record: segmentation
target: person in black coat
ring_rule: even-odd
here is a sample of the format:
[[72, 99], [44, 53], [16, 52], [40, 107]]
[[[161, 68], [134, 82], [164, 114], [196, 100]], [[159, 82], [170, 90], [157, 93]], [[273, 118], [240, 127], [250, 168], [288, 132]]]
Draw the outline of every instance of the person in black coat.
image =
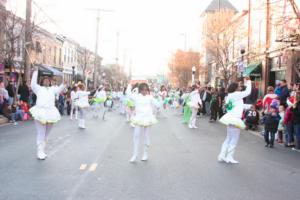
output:
[[286, 105], [287, 98], [290, 96], [289, 89], [288, 89], [286, 80], [282, 79], [284, 80], [281, 80], [280, 89], [281, 91], [279, 96], [281, 105]]
[[252, 105], [250, 109], [245, 112], [245, 119], [246, 129], [256, 130], [259, 122], [259, 118], [260, 116], [255, 105]]
[[270, 112], [266, 114], [263, 118], [264, 127], [265, 129], [265, 133], [264, 137], [266, 144], [265, 146], [268, 147], [273, 148], [274, 145], [275, 135], [278, 129], [278, 125], [280, 120], [280, 115], [279, 117], [277, 106], [275, 105], [271, 105]]
[[9, 98], [9, 105], [12, 105], [13, 104], [13, 100], [15, 95], [15, 86], [14, 88], [13, 83], [14, 82], [10, 81], [6, 88], [7, 92], [8, 90]]
[[24, 102], [29, 103], [29, 99], [30, 93], [29, 88], [26, 83], [26, 82], [25, 80], [21, 86], [19, 86], [18, 93], [20, 96], [20, 100], [22, 100]]
[[300, 92], [298, 91], [296, 95], [296, 100], [292, 107], [291, 106], [291, 111], [293, 115], [294, 132], [296, 136], [296, 142], [297, 140], [295, 148], [299, 150], [300, 150]]

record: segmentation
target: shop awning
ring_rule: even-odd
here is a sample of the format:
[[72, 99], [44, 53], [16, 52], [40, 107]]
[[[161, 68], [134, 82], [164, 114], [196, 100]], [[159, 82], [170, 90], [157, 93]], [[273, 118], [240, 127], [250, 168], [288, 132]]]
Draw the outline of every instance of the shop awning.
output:
[[38, 66], [39, 76], [53, 76], [53, 72], [46, 68], [45, 66], [41, 65], [35, 65]]
[[261, 77], [262, 73], [262, 63], [260, 62], [255, 62], [257, 63], [253, 63], [249, 64], [247, 68], [246, 68], [244, 73], [242, 74], [245, 76], [250, 76]]
[[60, 71], [51, 66], [43, 66], [53, 73], [54, 76], [63, 76], [63, 72]]

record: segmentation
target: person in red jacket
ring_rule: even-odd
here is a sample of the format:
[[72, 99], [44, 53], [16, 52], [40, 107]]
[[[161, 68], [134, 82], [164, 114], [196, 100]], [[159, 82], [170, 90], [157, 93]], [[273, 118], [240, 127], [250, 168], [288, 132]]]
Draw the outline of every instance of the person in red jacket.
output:
[[288, 107], [286, 110], [283, 123], [284, 123], [285, 127], [286, 127], [285, 140], [285, 147], [293, 147], [294, 145], [294, 138], [293, 121], [293, 113], [291, 111], [291, 107]]
[[265, 113], [266, 114], [270, 112], [270, 107], [272, 103], [274, 100], [278, 100], [279, 97], [274, 93], [274, 88], [271, 86], [270, 85], [267, 89], [267, 94], [264, 96], [263, 101], [263, 113]]

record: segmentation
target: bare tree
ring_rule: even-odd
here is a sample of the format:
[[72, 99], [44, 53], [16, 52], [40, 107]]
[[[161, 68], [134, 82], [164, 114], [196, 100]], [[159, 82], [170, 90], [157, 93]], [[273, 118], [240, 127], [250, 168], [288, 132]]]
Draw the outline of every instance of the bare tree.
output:
[[5, 41], [4, 45], [0, 46], [0, 53], [2, 58], [4, 58], [4, 62], [5, 66], [10, 68], [10, 73], [14, 72], [13, 71], [14, 61], [16, 54], [22, 50], [21, 41], [25, 40], [24, 39], [24, 20], [18, 17], [13, 13], [8, 11], [1, 13], [5, 16], [1, 16], [1, 20], [0, 22], [4, 28], [4, 33]]
[[[170, 71], [169, 78], [172, 80], [173, 84], [177, 84], [180, 87], [186, 87], [192, 79], [192, 68], [194, 65], [197, 69], [199, 69], [200, 64], [200, 59], [201, 57], [199, 53], [197, 52], [190, 51], [186, 52], [186, 51], [177, 50], [177, 51], [174, 55], [170, 61], [169, 66]], [[199, 70], [198, 70], [197, 71], [196, 76], [198, 78], [198, 74]]]
[[233, 20], [234, 12], [227, 10], [220, 10], [208, 15], [204, 32], [205, 32], [205, 45], [208, 53], [216, 64], [218, 69], [222, 72], [222, 77], [226, 86], [228, 85], [229, 81], [233, 76], [232, 71], [232, 66], [230, 62], [230, 51], [233, 44], [234, 46], [234, 41], [240, 41], [246, 34], [239, 30], [241, 22], [240, 20], [235, 21]]
[[82, 72], [83, 74], [83, 78], [85, 81], [86, 77], [86, 74], [89, 69], [90, 69], [92, 62], [92, 53], [86, 48], [80, 48], [80, 52], [78, 54], [78, 66]]

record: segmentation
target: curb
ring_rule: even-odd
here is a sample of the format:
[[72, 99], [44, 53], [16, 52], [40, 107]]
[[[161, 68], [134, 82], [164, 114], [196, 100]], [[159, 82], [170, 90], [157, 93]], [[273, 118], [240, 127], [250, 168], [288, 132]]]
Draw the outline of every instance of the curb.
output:
[[[264, 138], [260, 133], [260, 132], [253, 131], [249, 130], [244, 130], [247, 132], [251, 133], [251, 134], [259, 137], [263, 139]], [[299, 152], [300, 154], [300, 150], [299, 150], [292, 148], [286, 148], [284, 145], [284, 143], [277, 143], [275, 144], [279, 145], [284, 148], [290, 150], [288, 151]]]

